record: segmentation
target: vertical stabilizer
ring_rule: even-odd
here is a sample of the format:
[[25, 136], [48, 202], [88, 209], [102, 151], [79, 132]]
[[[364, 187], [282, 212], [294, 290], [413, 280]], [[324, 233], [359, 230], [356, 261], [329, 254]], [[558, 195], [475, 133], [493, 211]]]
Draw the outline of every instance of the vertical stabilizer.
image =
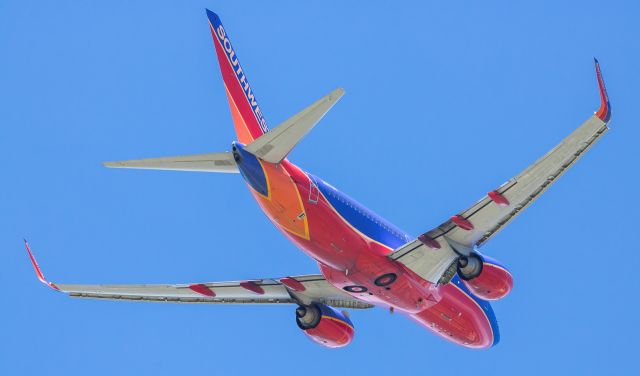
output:
[[218, 60], [228, 99], [237, 136], [239, 141], [244, 144], [248, 144], [268, 131], [267, 123], [258, 104], [246, 75], [240, 64], [236, 53], [232, 46], [227, 33], [220, 20], [219, 16], [213, 12], [207, 9], [207, 14]]

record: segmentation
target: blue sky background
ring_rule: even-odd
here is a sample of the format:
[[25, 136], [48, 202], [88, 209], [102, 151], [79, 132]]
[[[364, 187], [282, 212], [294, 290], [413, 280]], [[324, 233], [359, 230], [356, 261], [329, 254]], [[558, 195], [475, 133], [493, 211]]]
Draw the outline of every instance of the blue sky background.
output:
[[[638, 98], [640, 79], [638, 6], [635, 1], [446, 2], [331, 2], [113, 1], [4, 1], [0, 2], [0, 168], [3, 177], [0, 192], [0, 283], [3, 287], [0, 315], [0, 374], [97, 375], [207, 375], [347, 372], [354, 374], [444, 374], [454, 372], [500, 375], [631, 373], [637, 366], [638, 258]], [[55, 293], [38, 284], [22, 246], [22, 237], [28, 238], [46, 275], [53, 281], [83, 283], [174, 283], [273, 277], [317, 272], [315, 264], [281, 236], [258, 209], [238, 175], [111, 170], [100, 167], [102, 161], [228, 150], [235, 136], [205, 14], [205, 6], [220, 14], [271, 127], [341, 85], [348, 94], [293, 153], [290, 159], [333, 184], [415, 236], [436, 225], [526, 167], [591, 115], [600, 103], [591, 58], [599, 57], [613, 106], [612, 131], [530, 209], [482, 249], [508, 265], [517, 279], [511, 296], [493, 305], [502, 330], [502, 343], [489, 351], [472, 351], [447, 343], [403, 317], [380, 310], [352, 312], [358, 335], [349, 348], [329, 351], [308, 341], [294, 323], [293, 307], [172, 305], [76, 300]]]

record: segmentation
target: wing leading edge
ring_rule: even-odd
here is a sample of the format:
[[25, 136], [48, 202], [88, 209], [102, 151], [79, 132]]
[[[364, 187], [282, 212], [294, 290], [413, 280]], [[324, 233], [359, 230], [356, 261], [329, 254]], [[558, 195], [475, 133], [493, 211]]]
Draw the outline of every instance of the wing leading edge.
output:
[[452, 268], [444, 266], [453, 263], [460, 254], [467, 255], [475, 249], [481, 246], [502, 229], [532, 203], [578, 160], [606, 133], [611, 116], [611, 108], [598, 61], [594, 61], [601, 101], [599, 110], [572, 133], [542, 157], [519, 174], [486, 195], [470, 207], [453, 216], [439, 226], [421, 235], [417, 239], [402, 246], [388, 256], [401, 262], [418, 274], [433, 282], [439, 281], [443, 273], [451, 274]]
[[233, 304], [309, 304], [313, 302], [326, 304], [334, 307], [358, 309], [371, 308], [370, 304], [357, 300], [328, 283], [322, 275], [305, 275], [272, 279], [265, 279], [241, 281], [174, 284], [138, 284], [104, 285], [55, 284], [46, 280], [26, 240], [25, 246], [37, 276], [40, 281], [51, 288], [77, 298], [89, 298], [115, 300], [186, 303]]

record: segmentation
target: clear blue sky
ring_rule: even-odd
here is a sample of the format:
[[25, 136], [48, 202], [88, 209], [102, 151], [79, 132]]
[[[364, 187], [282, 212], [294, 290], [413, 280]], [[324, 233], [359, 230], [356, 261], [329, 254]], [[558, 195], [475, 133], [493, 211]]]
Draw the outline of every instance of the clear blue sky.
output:
[[[0, 199], [0, 283], [3, 287], [0, 315], [0, 374], [7, 375], [135, 375], [323, 374], [351, 370], [351, 374], [443, 374], [454, 372], [497, 375], [630, 373], [637, 365], [638, 257], [638, 98], [640, 79], [638, 6], [635, 1], [511, 2], [373, 2], [348, 5], [343, 1], [316, 2], [154, 1], [4, 1], [0, 2], [0, 168], [3, 178]], [[413, 235], [433, 227], [527, 166], [592, 114], [599, 101], [591, 57], [599, 57], [613, 106], [612, 131], [530, 209], [482, 249], [508, 265], [516, 277], [513, 294], [494, 305], [502, 332], [502, 343], [489, 351], [472, 351], [446, 343], [402, 316], [378, 310], [352, 312], [358, 335], [350, 347], [338, 351], [321, 348], [307, 340], [295, 325], [293, 307], [176, 305], [76, 300], [52, 292], [37, 282], [23, 248], [22, 237], [28, 237], [46, 275], [54, 281], [85, 283], [172, 283], [272, 277], [316, 272], [316, 265], [281, 236], [259, 211], [238, 175], [111, 170], [101, 167], [101, 161], [227, 150], [235, 137], [205, 13], [206, 6], [220, 14], [271, 127], [336, 87], [343, 86], [348, 94], [293, 153], [290, 159], [348, 193]]]

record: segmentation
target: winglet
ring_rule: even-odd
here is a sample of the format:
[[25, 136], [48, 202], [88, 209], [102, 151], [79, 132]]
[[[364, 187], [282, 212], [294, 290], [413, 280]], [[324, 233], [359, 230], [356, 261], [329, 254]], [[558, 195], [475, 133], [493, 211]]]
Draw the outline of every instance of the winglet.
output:
[[47, 281], [42, 273], [38, 264], [29, 246], [28, 242], [24, 239], [25, 246], [36, 274], [39, 280], [46, 285], [53, 289], [57, 291], [61, 291], [60, 290], [54, 283]]
[[596, 116], [606, 123], [609, 122], [611, 115], [611, 107], [608, 96], [602, 76], [598, 60], [594, 57], [595, 67], [600, 94], [601, 102], [600, 109], [596, 112]]

